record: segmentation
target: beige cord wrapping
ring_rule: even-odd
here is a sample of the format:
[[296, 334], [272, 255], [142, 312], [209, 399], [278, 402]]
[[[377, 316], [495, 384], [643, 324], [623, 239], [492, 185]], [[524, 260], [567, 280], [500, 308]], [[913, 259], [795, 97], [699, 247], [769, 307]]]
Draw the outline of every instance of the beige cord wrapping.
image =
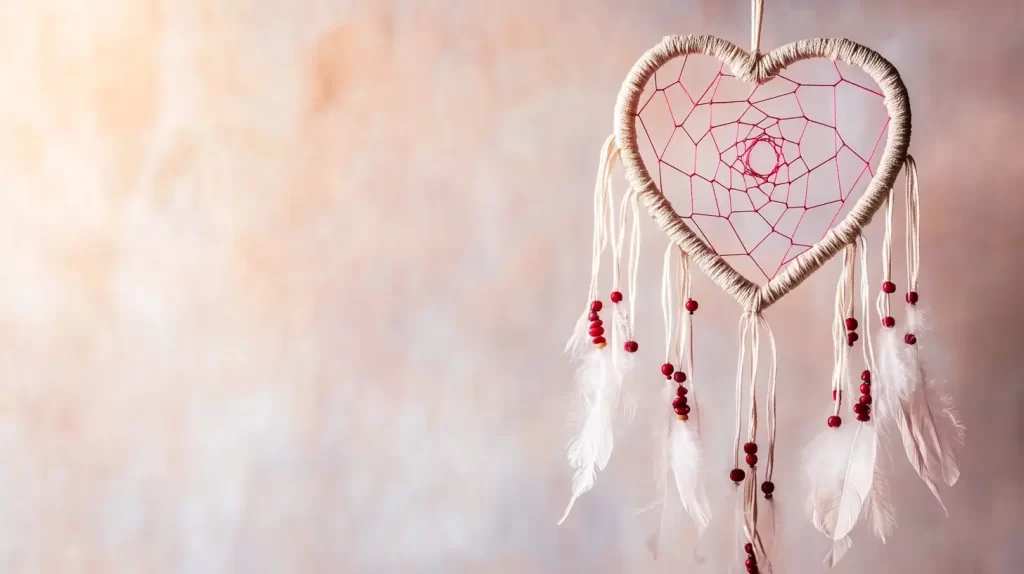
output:
[[[662, 230], [716, 283], [735, 298], [747, 312], [761, 312], [798, 285], [845, 246], [853, 242], [883, 203], [907, 155], [911, 129], [911, 113], [906, 89], [896, 69], [876, 52], [846, 39], [810, 39], [789, 44], [765, 54], [749, 53], [729, 42], [714, 36], [668, 36], [641, 57], [629, 73], [620, 90], [615, 111], [615, 133], [627, 179]], [[640, 98], [645, 86], [658, 68], [673, 58], [687, 54], [704, 54], [720, 59], [739, 78], [747, 82], [762, 83], [772, 78], [787, 66], [800, 60], [824, 58], [860, 67], [871, 76], [881, 89], [891, 120], [885, 148], [878, 169], [867, 190], [845, 219], [812, 248], [797, 257], [780, 273], [761, 288], [742, 276], [689, 229], [657, 186], [643, 163], [638, 147], [635, 121]], [[760, 18], [755, 10], [755, 29]], [[759, 35], [755, 30], [753, 40], [759, 41]]]

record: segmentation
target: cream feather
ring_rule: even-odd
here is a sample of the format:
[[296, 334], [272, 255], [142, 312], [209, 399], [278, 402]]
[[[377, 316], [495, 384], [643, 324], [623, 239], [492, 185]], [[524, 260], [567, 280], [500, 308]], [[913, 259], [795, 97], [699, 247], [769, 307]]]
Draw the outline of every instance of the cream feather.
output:
[[[647, 548], [656, 559], [659, 553], [659, 542], [670, 526], [666, 523], [666, 510], [670, 496], [678, 496], [683, 508], [693, 521], [699, 536], [703, 535], [711, 520], [710, 504], [706, 493], [703, 474], [703, 460], [699, 434], [694, 423], [678, 421], [671, 409], [671, 402], [675, 395], [675, 385], [669, 384], [658, 395], [659, 402], [649, 420], [653, 420], [652, 465], [645, 470], [651, 472], [641, 480], [646, 480], [646, 487], [642, 489], [643, 502], [637, 510], [638, 519], [644, 532]], [[641, 414], [647, 417], [650, 413], [645, 404]]]
[[639, 409], [638, 415], [641, 421], [649, 421], [649, 432], [641, 432], [639, 437], [642, 442], [641, 446], [647, 454], [644, 464], [639, 465], [637, 476], [632, 480], [632, 488], [638, 497], [636, 510], [637, 520], [642, 531], [647, 549], [655, 559], [658, 557], [660, 540], [666, 528], [665, 522], [667, 501], [669, 492], [669, 439], [675, 418], [670, 409], [673, 394], [673, 385], [665, 383], [659, 391], [653, 390], [640, 394]]
[[[886, 395], [887, 401], [896, 401], [893, 415], [909, 462], [944, 510], [948, 513], [939, 493], [937, 484], [941, 483], [951, 486], [957, 482], [960, 473], [956, 450], [963, 442], [964, 428], [958, 420], [950, 398], [939, 393], [933, 381], [929, 379], [922, 363], [918, 346], [904, 343], [897, 353], [897, 366], [891, 380], [894, 390]], [[914, 306], [908, 306], [907, 317], [909, 331], [920, 337], [923, 328], [922, 313]]]
[[895, 512], [891, 499], [886, 475], [881, 465], [883, 457], [877, 455], [872, 486], [867, 503], [867, 513], [866, 517], [875, 535], [884, 543], [894, 530], [896, 523]]
[[678, 495], [684, 508], [693, 520], [699, 535], [703, 535], [711, 521], [711, 514], [702, 474], [703, 454], [699, 434], [695, 423], [676, 421], [672, 426], [670, 445], [671, 454], [670, 459]]
[[598, 470], [604, 470], [610, 458], [614, 445], [614, 434], [613, 425], [623, 379], [613, 366], [610, 349], [605, 348], [592, 350], [577, 371], [578, 400], [582, 423], [579, 433], [570, 443], [568, 449], [568, 458], [572, 467], [576, 469], [572, 485], [572, 497], [559, 524], [564, 522], [576, 501], [580, 496], [593, 488]]
[[810, 491], [807, 503], [808, 512], [815, 527], [833, 541], [832, 561], [838, 561], [845, 552], [844, 545], [848, 544], [847, 537], [859, 519], [864, 504], [870, 493], [874, 476], [877, 444], [873, 423], [848, 423], [842, 427], [825, 429], [809, 447], [806, 459], [806, 471], [810, 481]]

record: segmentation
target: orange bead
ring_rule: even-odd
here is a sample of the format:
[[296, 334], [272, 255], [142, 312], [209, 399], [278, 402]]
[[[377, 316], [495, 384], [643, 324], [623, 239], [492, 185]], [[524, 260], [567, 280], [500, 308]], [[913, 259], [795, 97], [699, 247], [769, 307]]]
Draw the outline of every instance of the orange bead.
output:
[[601, 343], [597, 343], [596, 346], [598, 349], [602, 349], [606, 347], [607, 343], [605, 342], [599, 342]]
[[677, 414], [678, 420], [686, 422], [688, 419], [688, 415], [684, 414], [679, 414], [678, 416]]

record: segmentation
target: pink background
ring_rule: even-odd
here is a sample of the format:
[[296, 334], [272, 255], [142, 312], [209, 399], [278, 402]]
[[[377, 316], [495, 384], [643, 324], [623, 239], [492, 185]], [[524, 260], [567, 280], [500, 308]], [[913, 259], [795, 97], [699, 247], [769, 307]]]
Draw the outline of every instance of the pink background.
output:
[[[656, 564], [646, 557], [622, 496], [630, 471], [624, 449], [562, 528], [555, 525], [569, 494], [570, 470], [563, 456], [571, 369], [560, 352], [586, 292], [591, 192], [599, 145], [611, 129], [613, 99], [630, 64], [666, 33], [713, 33], [745, 45], [749, 34], [748, 2], [620, 2], [525, 0], [515, 2], [133, 1], [43, 0], [0, 4], [0, 569], [10, 573], [645, 572], [725, 572], [733, 549], [726, 537], [712, 536], [704, 570], [694, 566], [682, 535]], [[806, 36], [847, 36], [883, 52], [901, 71], [911, 94], [923, 203], [923, 295], [938, 322], [925, 350], [941, 377], [951, 379], [969, 433], [961, 483], [947, 492], [948, 520], [902, 460], [893, 479], [900, 526], [888, 546], [859, 529], [851, 555], [835, 572], [1011, 573], [1022, 564], [1022, 435], [1020, 260], [1023, 169], [1015, 144], [1024, 126], [1019, 110], [1022, 10], [1017, 0], [812, 2], [768, 2], [762, 46], [770, 47]], [[803, 517], [798, 465], [800, 449], [819, 426], [831, 355], [827, 335], [835, 264], [768, 312], [780, 340], [779, 494], [786, 572], [817, 573], [824, 542]], [[702, 303], [697, 350], [713, 411], [709, 472], [726, 470], [737, 307], [702, 279], [694, 284]], [[639, 320], [642, 364], [659, 364], [658, 261], [664, 240], [646, 225]]]

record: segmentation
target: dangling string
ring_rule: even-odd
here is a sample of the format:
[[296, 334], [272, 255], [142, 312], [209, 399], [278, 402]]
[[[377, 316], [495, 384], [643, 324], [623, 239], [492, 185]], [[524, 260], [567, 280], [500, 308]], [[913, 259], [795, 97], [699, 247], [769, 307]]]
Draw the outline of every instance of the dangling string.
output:
[[906, 182], [906, 205], [907, 239], [906, 252], [907, 260], [908, 292], [917, 292], [920, 262], [919, 193], [916, 163], [913, 157], [908, 154], [905, 162]]
[[759, 314], [758, 319], [759, 324], [767, 333], [771, 351], [771, 359], [768, 384], [767, 411], [768, 446], [768, 455], [765, 467], [765, 482], [772, 483], [774, 460], [776, 424], [776, 401], [777, 349], [773, 332], [767, 320], [763, 315]]
[[690, 259], [686, 253], [680, 250], [680, 260], [678, 274], [678, 279], [680, 286], [679, 304], [677, 310], [680, 321], [679, 327], [682, 334], [678, 349], [678, 357], [681, 365], [683, 357], [686, 356], [686, 370], [691, 380], [690, 393], [693, 404], [692, 408], [695, 415], [698, 435], [701, 431], [701, 412], [699, 406], [694, 368], [694, 347], [693, 324], [693, 314], [685, 312], [685, 304], [691, 297]]
[[755, 54], [759, 53], [760, 39], [762, 29], [764, 5], [764, 0], [752, 0], [751, 54]]
[[876, 309], [879, 317], [884, 323], [887, 317], [891, 317], [891, 311], [889, 293], [885, 291], [884, 286], [891, 283], [892, 273], [892, 267], [891, 262], [892, 258], [893, 204], [893, 190], [890, 188], [887, 194], [885, 205], [885, 229], [883, 238], [882, 249], [883, 290], [879, 292], [876, 304]]
[[[627, 270], [627, 284], [629, 308], [628, 313], [628, 333], [631, 341], [634, 333], [636, 310], [636, 289], [641, 243], [641, 238], [639, 224], [639, 217], [638, 196], [634, 188], [629, 188], [623, 199], [621, 209], [623, 223], [628, 204], [631, 216], [630, 249]], [[625, 236], [624, 222], [622, 226], [622, 236]], [[617, 249], [621, 252], [621, 240]]]
[[848, 342], [845, 326], [845, 318], [853, 315], [853, 295], [855, 291], [855, 272], [857, 260], [857, 247], [856, 242], [847, 246], [844, 250], [844, 258], [842, 271], [837, 286], [833, 327], [834, 359], [834, 367], [832, 379], [832, 389], [834, 396], [833, 416], [839, 417], [844, 392], [849, 391], [842, 387], [849, 382], [847, 374], [848, 356], [848, 347], [852, 346], [852, 342]]
[[602, 255], [609, 242], [609, 232], [608, 227], [612, 221], [612, 212], [610, 186], [611, 174], [619, 153], [613, 135], [606, 140], [601, 152], [598, 175], [595, 187], [594, 210], [594, 228], [592, 270], [591, 282], [588, 297], [588, 302], [598, 299], [598, 281]]
[[664, 321], [666, 346], [665, 357], [665, 363], [672, 363], [673, 359], [672, 355], [674, 338], [673, 333], [672, 291], [671, 286], [671, 268], [672, 254], [676, 246], [671, 241], [668, 245], [664, 255], [661, 300]]
[[748, 313], [743, 313], [740, 318], [739, 325], [739, 353], [735, 386], [735, 423], [734, 446], [734, 460], [733, 469], [740, 469], [740, 454], [742, 439], [742, 406], [743, 400], [742, 387], [744, 370], [744, 366], [746, 355], [746, 345], [748, 333], [750, 329], [750, 319], [751, 315]]
[[861, 279], [861, 296], [863, 312], [864, 332], [868, 334], [864, 339], [862, 350], [866, 367], [872, 375], [876, 374], [876, 365], [873, 345], [870, 327], [870, 287], [868, 273], [867, 241], [863, 234], [859, 234], [857, 240], [859, 245], [860, 255]]

